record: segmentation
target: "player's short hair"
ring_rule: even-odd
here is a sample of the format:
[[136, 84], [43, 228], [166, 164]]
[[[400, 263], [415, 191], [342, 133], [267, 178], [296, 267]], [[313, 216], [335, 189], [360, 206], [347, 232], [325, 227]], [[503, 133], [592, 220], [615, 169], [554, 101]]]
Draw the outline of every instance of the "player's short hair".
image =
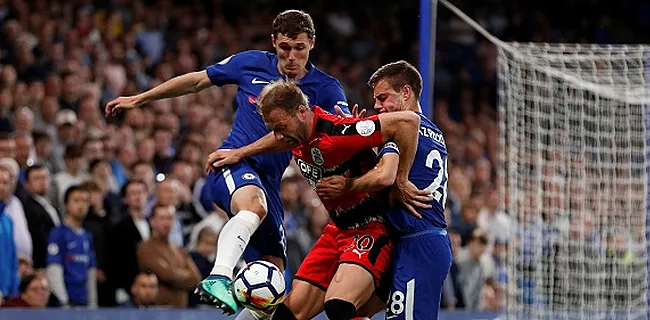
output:
[[281, 109], [294, 116], [300, 105], [309, 106], [309, 101], [307, 96], [300, 89], [295, 82], [291, 81], [278, 80], [266, 85], [259, 96], [257, 102], [259, 110], [262, 114], [268, 114], [273, 110], [277, 108]]
[[277, 15], [272, 24], [272, 35], [277, 38], [278, 34], [283, 34], [290, 38], [295, 39], [300, 34], [305, 32], [310, 40], [315, 34], [315, 29], [313, 20], [309, 14], [300, 10], [286, 10]]
[[391, 86], [396, 91], [400, 91], [404, 85], [409, 85], [415, 93], [417, 98], [419, 99], [422, 91], [422, 77], [416, 68], [412, 65], [404, 60], [390, 63], [383, 66], [373, 73], [368, 82], [369, 88], [373, 88], [381, 81], [386, 79]]
[[70, 198], [73, 193], [78, 192], [84, 192], [88, 193], [89, 192], [85, 187], [85, 185], [81, 184], [79, 185], [74, 185], [69, 187], [66, 191], [64, 195], [64, 204], [66, 204], [67, 205]]

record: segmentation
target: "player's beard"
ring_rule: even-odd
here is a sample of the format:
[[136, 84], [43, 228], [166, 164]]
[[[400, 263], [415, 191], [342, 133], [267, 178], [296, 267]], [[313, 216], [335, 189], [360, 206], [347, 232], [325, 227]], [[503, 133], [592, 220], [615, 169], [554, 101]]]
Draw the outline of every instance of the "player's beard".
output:
[[298, 139], [301, 141], [298, 143], [303, 143], [307, 141], [309, 137], [307, 127], [304, 123], [300, 122], [298, 128], [297, 133]]

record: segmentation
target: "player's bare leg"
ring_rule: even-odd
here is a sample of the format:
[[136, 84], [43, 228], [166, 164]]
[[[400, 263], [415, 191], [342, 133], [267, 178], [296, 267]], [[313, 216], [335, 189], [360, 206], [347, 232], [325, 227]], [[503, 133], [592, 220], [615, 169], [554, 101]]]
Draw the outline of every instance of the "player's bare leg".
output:
[[251, 237], [267, 214], [267, 206], [266, 197], [262, 189], [254, 185], [246, 185], [236, 190], [231, 196], [231, 212], [236, 213], [223, 227], [219, 235], [217, 253], [214, 266], [209, 277], [204, 280], [197, 286], [196, 293], [200, 295], [203, 300], [214, 303], [226, 313], [233, 314], [240, 308], [232, 293], [231, 285], [234, 268], [240, 259]]
[[367, 302], [372, 295], [375, 289], [375, 282], [373, 276], [365, 269], [359, 265], [347, 263], [340, 264], [328, 289], [325, 295], [324, 309], [329, 319], [334, 320], [347, 320], [355, 318], [357, 313], [357, 309]]
[[292, 290], [283, 303], [277, 306], [273, 319], [284, 320], [308, 320], [313, 318], [317, 315], [322, 312], [324, 307], [323, 303], [325, 298], [325, 292], [321, 289], [307, 282], [300, 280], [294, 280], [292, 283]]

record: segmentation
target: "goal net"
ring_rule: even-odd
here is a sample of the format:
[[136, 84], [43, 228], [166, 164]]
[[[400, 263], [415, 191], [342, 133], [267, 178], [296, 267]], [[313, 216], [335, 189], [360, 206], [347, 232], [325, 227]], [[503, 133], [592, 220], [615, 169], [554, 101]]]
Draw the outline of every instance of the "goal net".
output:
[[650, 137], [647, 124], [650, 104], [650, 46], [621, 46], [525, 44], [500, 42], [498, 59], [500, 147], [499, 182], [502, 208], [517, 222], [508, 246], [507, 265], [508, 284], [504, 291], [508, 318], [557, 319], [646, 319], [648, 310], [647, 181], [647, 143]]

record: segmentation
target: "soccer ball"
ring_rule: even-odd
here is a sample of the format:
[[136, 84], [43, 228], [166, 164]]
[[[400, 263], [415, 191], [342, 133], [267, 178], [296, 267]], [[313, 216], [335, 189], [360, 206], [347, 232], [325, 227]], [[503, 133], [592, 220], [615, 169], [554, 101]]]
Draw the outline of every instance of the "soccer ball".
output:
[[266, 311], [279, 304], [284, 300], [285, 290], [285, 280], [283, 274], [278, 267], [273, 264], [266, 261], [259, 260], [250, 263], [240, 270], [233, 282], [233, 288], [236, 299], [244, 306], [255, 310]]

